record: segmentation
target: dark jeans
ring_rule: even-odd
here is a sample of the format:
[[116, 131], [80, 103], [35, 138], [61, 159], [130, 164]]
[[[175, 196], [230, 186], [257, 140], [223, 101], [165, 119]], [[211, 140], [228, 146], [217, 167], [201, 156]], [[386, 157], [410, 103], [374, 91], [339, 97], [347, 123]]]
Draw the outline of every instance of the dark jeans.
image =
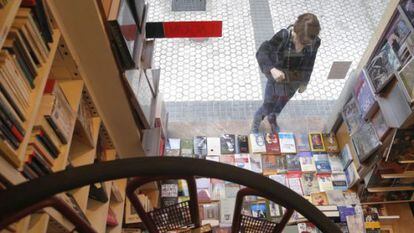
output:
[[257, 110], [254, 117], [255, 121], [259, 120], [259, 123], [267, 116], [270, 123], [274, 123], [276, 119], [276, 115], [280, 113], [286, 105], [290, 99], [292, 97], [290, 96], [278, 96], [275, 102], [267, 102], [263, 103], [261, 107]]

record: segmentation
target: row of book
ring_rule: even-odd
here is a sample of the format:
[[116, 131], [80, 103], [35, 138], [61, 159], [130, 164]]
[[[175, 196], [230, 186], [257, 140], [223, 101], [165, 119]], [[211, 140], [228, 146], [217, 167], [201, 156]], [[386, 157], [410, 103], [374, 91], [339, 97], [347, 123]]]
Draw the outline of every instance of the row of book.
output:
[[173, 156], [193, 156], [202, 157], [208, 155], [235, 154], [246, 153], [271, 154], [277, 155], [284, 154], [294, 154], [300, 152], [322, 152], [339, 153], [339, 147], [335, 135], [333, 134], [312, 133], [306, 134], [297, 134], [286, 132], [281, 132], [277, 134], [267, 133], [263, 134], [261, 133], [246, 135], [223, 134], [221, 137], [213, 137], [197, 136], [192, 139], [186, 139], [170, 138], [166, 150], [166, 155]]
[[61, 153], [61, 149], [63, 145], [67, 144], [73, 129], [73, 124], [76, 116], [73, 110], [57, 81], [53, 79], [49, 79], [46, 85], [39, 109], [31, 135], [26, 153], [26, 157], [22, 172], [26, 178], [32, 179], [51, 173], [55, 164], [55, 161]]
[[9, 0], [1, 0], [0, 3], [0, 9], [4, 7], [8, 4]]

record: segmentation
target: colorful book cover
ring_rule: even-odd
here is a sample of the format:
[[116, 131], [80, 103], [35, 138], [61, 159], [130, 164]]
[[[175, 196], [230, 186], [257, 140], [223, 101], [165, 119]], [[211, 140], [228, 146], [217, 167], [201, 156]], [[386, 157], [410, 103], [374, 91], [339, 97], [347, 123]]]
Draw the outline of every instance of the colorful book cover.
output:
[[348, 186], [348, 188], [351, 188], [360, 178], [360, 177], [354, 164], [355, 163], [351, 163], [345, 171], [346, 179]]
[[345, 169], [346, 169], [353, 160], [353, 159], [349, 145], [350, 144], [346, 144], [343, 148], [340, 155], [341, 155], [341, 161], [345, 171]]
[[265, 135], [266, 153], [269, 154], [279, 154], [281, 153], [280, 149], [280, 145], [278, 135], [279, 134], [267, 133]]
[[301, 164], [298, 156], [294, 154], [287, 154], [286, 156], [287, 168], [288, 172], [300, 172], [301, 170]]
[[263, 172], [262, 165], [262, 159], [260, 154], [251, 154], [249, 155], [250, 161], [251, 171], [258, 173], [262, 173]]
[[318, 182], [320, 191], [325, 192], [325, 191], [334, 190], [334, 189], [331, 176], [329, 175], [318, 175]]
[[379, 139], [383, 139], [389, 130], [391, 129], [386, 122], [381, 110], [379, 109], [373, 117], [371, 121], [372, 124], [379, 138]]
[[319, 192], [319, 186], [317, 178], [315, 174], [313, 173], [303, 173], [301, 179], [304, 195], [311, 195], [311, 193], [314, 193]]
[[309, 222], [301, 222], [303, 223], [298, 223], [297, 225], [298, 229], [298, 233], [317, 233], [319, 232], [316, 226], [313, 224]]
[[249, 154], [236, 154], [234, 155], [235, 159], [235, 166], [241, 168], [249, 170], [251, 170], [251, 167], [249, 158]]
[[370, 88], [365, 76], [365, 72], [363, 71], [362, 71], [359, 77], [354, 94], [355, 97], [362, 115], [365, 118], [369, 118], [371, 114], [372, 110], [377, 104], [376, 100], [373, 93]]
[[355, 211], [354, 207], [350, 206], [338, 206], [338, 209], [340, 213], [340, 221], [342, 222], [346, 222], [346, 217], [349, 216], [355, 215]]
[[301, 175], [296, 173], [294, 174], [288, 174], [287, 176], [287, 180], [289, 188], [291, 189], [300, 195], [303, 196], [303, 191], [301, 181]]
[[393, 142], [391, 146], [390, 152], [386, 159], [387, 163], [389, 161], [408, 161], [406, 160], [412, 161], [414, 160], [413, 151], [413, 146], [412, 146], [414, 139], [414, 130], [412, 129], [400, 129], [396, 131], [396, 133]]
[[246, 135], [239, 135], [237, 136], [236, 149], [236, 153], [249, 153], [249, 147], [248, 136]]
[[285, 155], [282, 155], [278, 156], [274, 156], [276, 160], [276, 165], [277, 173], [286, 173], [287, 171], [287, 162], [286, 157]]
[[316, 166], [311, 152], [299, 152], [297, 156], [299, 157], [301, 169], [304, 172], [316, 172]]
[[258, 218], [266, 219], [268, 211], [267, 210], [266, 203], [255, 203], [250, 205], [251, 212], [253, 217]]
[[311, 198], [312, 204], [314, 204], [316, 206], [325, 206], [329, 205], [327, 196], [325, 192], [319, 192], [317, 193], [313, 193], [311, 194]]
[[284, 174], [275, 174], [273, 175], [269, 175], [269, 178], [287, 187], [288, 187], [287, 181], [286, 179], [286, 175]]
[[355, 132], [352, 136], [352, 141], [355, 147], [360, 162], [364, 162], [366, 160], [380, 147], [382, 143], [381, 142], [376, 134], [375, 129], [373, 128], [371, 123], [364, 123], [360, 128], [359, 130]]
[[220, 158], [220, 162], [223, 163], [234, 166], [235, 164], [235, 159], [234, 155], [230, 155], [231, 154], [227, 155], [221, 155]]
[[198, 156], [206, 156], [207, 154], [207, 137], [203, 136], [198, 136], [194, 137], [194, 154]]
[[331, 176], [333, 188], [336, 190], [340, 190], [344, 191], [348, 189], [346, 178], [346, 177], [345, 173], [333, 173]]
[[369, 206], [365, 205], [367, 206], [363, 206], [363, 212], [365, 223], [365, 229], [370, 230], [376, 230], [381, 228], [381, 225], [379, 221], [379, 217], [378, 210], [376, 207]]
[[181, 139], [181, 156], [186, 157], [192, 157], [194, 153], [193, 148], [194, 150], [193, 141], [192, 139]]
[[262, 155], [262, 163], [263, 173], [264, 175], [273, 174], [277, 173], [277, 166], [276, 157], [280, 157], [279, 156], [267, 155]]
[[347, 203], [345, 199], [345, 197], [342, 190], [328, 190], [330, 191], [326, 191], [326, 192], [328, 199], [329, 205], [339, 206], [343, 206], [347, 205]]
[[311, 147], [310, 149], [308, 134], [302, 133], [298, 134], [295, 134], [295, 138], [296, 148], [298, 152], [306, 152], [311, 151]]
[[341, 157], [337, 154], [328, 153], [328, 158], [330, 165], [332, 173], [343, 173], [344, 171], [343, 163], [342, 162]]
[[281, 153], [296, 153], [296, 151], [295, 138], [293, 133], [281, 132], [277, 135], [279, 136], [280, 147]]
[[327, 154], [315, 154], [313, 155], [316, 167], [316, 168], [318, 174], [322, 174], [331, 173], [331, 169], [329, 161], [328, 156]]
[[352, 97], [345, 105], [342, 111], [342, 115], [345, 122], [348, 128], [348, 130], [351, 135], [358, 130], [360, 126], [361, 126], [363, 121], [361, 112], [360, 111], [357, 103], [354, 97]]
[[322, 138], [322, 133], [309, 133], [309, 142], [311, 149], [311, 151], [316, 152], [325, 152], [326, 150], [324, 145], [323, 136]]
[[209, 202], [211, 201], [211, 197], [209, 189], [197, 189], [197, 198], [199, 202]]
[[221, 147], [221, 153], [224, 154], [234, 154], [236, 151], [236, 140], [235, 135], [231, 134], [224, 134], [220, 137]]
[[220, 140], [220, 138], [216, 137], [207, 137], [207, 155], [221, 155]]
[[261, 154], [266, 153], [266, 149], [264, 135], [260, 133], [256, 133], [258, 134], [250, 134], [249, 137], [249, 143], [250, 153], [257, 153]]
[[323, 140], [326, 151], [330, 153], [339, 153], [340, 151], [340, 150], [336, 137], [334, 133], [324, 133], [323, 136]]

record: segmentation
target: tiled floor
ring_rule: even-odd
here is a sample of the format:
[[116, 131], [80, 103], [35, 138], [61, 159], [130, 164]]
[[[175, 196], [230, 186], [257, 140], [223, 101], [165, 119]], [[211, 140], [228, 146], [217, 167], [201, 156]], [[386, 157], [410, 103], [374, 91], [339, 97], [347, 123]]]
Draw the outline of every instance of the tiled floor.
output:
[[255, 58], [256, 48], [265, 40], [270, 38], [276, 31], [293, 23], [297, 15], [309, 11], [318, 15], [322, 25], [322, 45], [319, 51], [311, 81], [305, 94], [297, 94], [284, 110], [280, 117], [281, 121], [303, 120], [311, 123], [314, 118], [323, 120], [341, 91], [345, 80], [326, 80], [332, 62], [336, 60], [351, 60], [355, 68], [389, 0], [332, 0], [328, 1], [320, 0], [305, 1], [301, 0], [207, 0], [207, 12], [171, 12], [171, 1], [161, 0], [148, 0], [150, 7], [149, 21], [208, 20], [223, 20], [223, 37], [210, 39], [202, 42], [185, 39], [164, 39], [156, 41], [155, 64], [162, 69], [160, 89], [164, 94], [170, 116], [170, 122], [176, 123], [185, 122], [203, 122], [238, 121], [249, 122], [262, 101], [264, 78], [260, 73]]

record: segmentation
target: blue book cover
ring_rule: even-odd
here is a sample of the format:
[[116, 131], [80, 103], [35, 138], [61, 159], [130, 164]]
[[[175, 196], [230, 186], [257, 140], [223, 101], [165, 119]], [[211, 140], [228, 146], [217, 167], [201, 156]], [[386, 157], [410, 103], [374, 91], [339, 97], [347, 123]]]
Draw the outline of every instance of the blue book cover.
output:
[[314, 154], [314, 158], [317, 171], [318, 174], [325, 173], [331, 173], [331, 167], [329, 162], [328, 155], [326, 154]]
[[267, 212], [266, 203], [258, 203], [256, 204], [252, 204], [251, 206], [251, 210], [253, 217], [260, 218], [267, 218], [266, 213], [267, 215]]
[[350, 216], [355, 215], [355, 209], [351, 206], [338, 206], [338, 208], [340, 215], [340, 221], [342, 222], [346, 222], [346, 216]]

